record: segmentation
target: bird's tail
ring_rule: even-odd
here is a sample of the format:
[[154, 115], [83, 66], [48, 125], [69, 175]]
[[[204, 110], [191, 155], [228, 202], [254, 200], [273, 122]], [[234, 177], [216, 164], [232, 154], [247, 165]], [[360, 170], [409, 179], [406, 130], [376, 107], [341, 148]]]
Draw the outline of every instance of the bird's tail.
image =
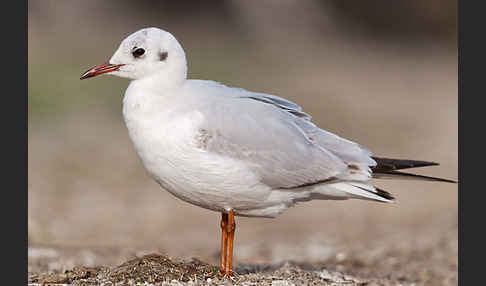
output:
[[401, 179], [411, 179], [418, 180], [435, 181], [453, 183], [458, 183], [452, 180], [442, 178], [426, 176], [409, 173], [401, 172], [396, 170], [429, 166], [435, 166], [440, 164], [432, 162], [413, 160], [395, 159], [387, 158], [371, 157], [376, 161], [377, 165], [371, 168], [373, 172], [373, 178], [386, 179], [386, 178]]

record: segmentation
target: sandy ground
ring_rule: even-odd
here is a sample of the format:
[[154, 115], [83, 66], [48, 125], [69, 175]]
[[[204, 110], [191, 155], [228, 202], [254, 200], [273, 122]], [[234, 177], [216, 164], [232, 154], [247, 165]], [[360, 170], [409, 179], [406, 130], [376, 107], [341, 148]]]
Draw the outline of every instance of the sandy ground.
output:
[[[101, 281], [105, 281], [132, 259], [154, 252], [176, 261], [196, 258], [200, 261], [191, 265], [203, 268], [218, 264], [220, 215], [182, 202], [161, 189], [145, 172], [134, 152], [123, 124], [120, 110], [122, 89], [112, 89], [111, 109], [93, 103], [67, 115], [52, 114], [49, 119], [29, 118], [29, 187], [28, 218], [29, 252], [28, 270], [30, 282], [43, 281], [47, 273], [63, 274], [64, 283], [88, 283], [94, 272]], [[363, 201], [315, 201], [297, 205], [276, 219], [237, 218], [235, 260], [238, 277], [234, 284], [264, 283], [278, 285], [306, 284], [335, 285], [457, 285], [458, 255], [457, 185], [414, 181], [375, 181], [376, 185], [395, 194], [397, 204], [385, 204]], [[286, 68], [259, 63], [258, 57], [241, 66], [237, 85], [282, 96], [301, 104], [320, 127], [360, 143], [380, 156], [440, 161], [441, 166], [416, 170], [421, 174], [457, 179], [457, 59], [451, 54], [443, 55], [432, 50], [406, 57], [401, 54], [399, 49], [383, 51], [371, 46], [344, 50], [336, 45], [334, 54], [330, 48], [324, 58], [313, 58], [311, 53], [295, 61], [301, 64]], [[153, 274], [168, 272], [162, 258], [154, 256]], [[174, 271], [192, 271], [188, 265], [174, 263]], [[65, 77], [77, 79], [83, 69]], [[121, 79], [97, 79], [119, 84]], [[149, 275], [146, 281], [163, 282]], [[98, 82], [84, 83], [94, 89]], [[84, 268], [104, 266], [90, 272]], [[204, 275], [196, 271], [199, 283]], [[60, 98], [69, 94], [68, 90], [60, 93]]]

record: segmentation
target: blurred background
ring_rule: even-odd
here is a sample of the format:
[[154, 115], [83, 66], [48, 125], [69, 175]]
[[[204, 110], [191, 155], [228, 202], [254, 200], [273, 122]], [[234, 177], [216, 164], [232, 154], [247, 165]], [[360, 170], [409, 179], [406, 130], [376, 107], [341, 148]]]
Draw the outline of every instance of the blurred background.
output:
[[[415, 170], [421, 174], [457, 179], [457, 91], [456, 0], [348, 1], [234, 1], [44, 1], [29, 1], [28, 36], [28, 128], [28, 231], [30, 272], [62, 270], [78, 265], [116, 265], [144, 252], [157, 252], [181, 258], [196, 257], [217, 265], [220, 242], [219, 214], [182, 202], [160, 188], [144, 170], [132, 147], [121, 114], [122, 99], [128, 80], [107, 76], [80, 82], [79, 77], [86, 70], [109, 59], [123, 38], [141, 28], [153, 26], [170, 31], [182, 44], [188, 58], [189, 78], [211, 79], [228, 85], [281, 96], [300, 104], [318, 126], [361, 144], [380, 156], [440, 161], [440, 166]], [[381, 180], [374, 183], [397, 196], [397, 203], [388, 205], [364, 201], [315, 201], [297, 205], [276, 219], [237, 218], [235, 259], [237, 264], [281, 263], [288, 260], [316, 263], [348, 273], [420, 279], [436, 285], [457, 284], [457, 185], [425, 182]]]

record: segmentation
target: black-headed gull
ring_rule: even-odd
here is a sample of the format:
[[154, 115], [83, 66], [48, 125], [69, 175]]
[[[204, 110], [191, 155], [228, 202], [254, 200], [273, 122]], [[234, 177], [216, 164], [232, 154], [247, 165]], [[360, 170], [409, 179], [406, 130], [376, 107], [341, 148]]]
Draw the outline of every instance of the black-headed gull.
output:
[[171, 33], [157, 28], [144, 28], [128, 36], [107, 63], [92, 68], [82, 75], [81, 79], [92, 77], [105, 73], [131, 79], [123, 100], [123, 116], [135, 149], [146, 169], [163, 188], [182, 200], [204, 208], [222, 213], [221, 274], [232, 275], [232, 255], [235, 227], [234, 216], [275, 217], [297, 203], [316, 199], [325, 200], [339, 200], [353, 198], [389, 202], [394, 199], [390, 193], [372, 186], [368, 181], [372, 178], [393, 177], [402, 177], [449, 182], [449, 180], [399, 172], [398, 169], [436, 165], [431, 162], [372, 157], [371, 152], [353, 142], [321, 129], [311, 122], [311, 117], [296, 104], [285, 99], [268, 94], [251, 92], [240, 88], [232, 88], [213, 81], [187, 79], [187, 63], [183, 48]]

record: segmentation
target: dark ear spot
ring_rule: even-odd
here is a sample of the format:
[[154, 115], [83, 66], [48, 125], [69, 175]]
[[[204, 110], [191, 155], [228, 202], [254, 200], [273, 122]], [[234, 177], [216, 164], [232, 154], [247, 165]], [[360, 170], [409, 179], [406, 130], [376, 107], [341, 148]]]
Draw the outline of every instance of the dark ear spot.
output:
[[168, 56], [168, 52], [161, 52], [159, 55], [160, 61], [164, 61], [166, 60]]

